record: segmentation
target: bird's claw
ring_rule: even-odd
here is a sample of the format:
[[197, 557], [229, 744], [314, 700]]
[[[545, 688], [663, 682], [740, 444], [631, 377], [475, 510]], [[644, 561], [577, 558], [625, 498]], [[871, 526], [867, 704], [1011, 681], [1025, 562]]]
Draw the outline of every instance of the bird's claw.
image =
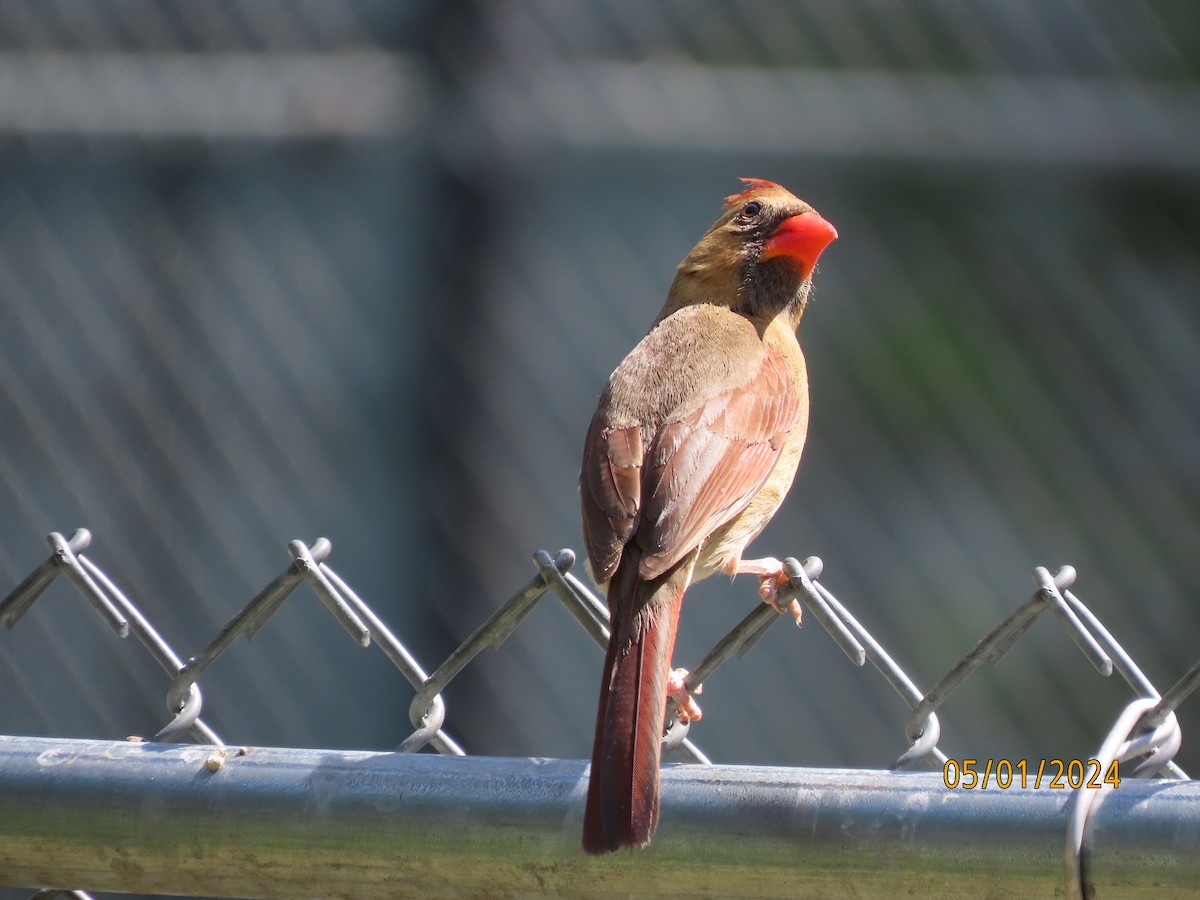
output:
[[777, 574], [760, 575], [760, 582], [759, 593], [764, 602], [771, 606], [780, 614], [790, 612], [798, 626], [802, 626], [802, 617], [803, 609], [798, 599], [793, 599], [785, 605], [779, 598], [779, 592], [790, 585], [790, 580], [782, 570]]
[[759, 593], [763, 601], [771, 606], [779, 613], [790, 611], [799, 627], [802, 621], [802, 608], [798, 600], [794, 599], [786, 605], [782, 604], [779, 598], [779, 592], [790, 585], [790, 581], [784, 569], [782, 561], [773, 557], [765, 557], [760, 559], [748, 560], [734, 559], [725, 566], [725, 570], [729, 575], [752, 574], [760, 578]]
[[702, 693], [702, 685], [697, 686], [693, 692], [689, 692], [685, 684], [685, 680], [689, 672], [685, 669], [680, 668], [672, 670], [668, 673], [667, 688], [667, 697], [675, 702], [677, 716], [682, 723], [686, 724], [692, 721], [699, 721], [702, 717], [701, 709], [694, 699], [692, 693], [698, 694]]

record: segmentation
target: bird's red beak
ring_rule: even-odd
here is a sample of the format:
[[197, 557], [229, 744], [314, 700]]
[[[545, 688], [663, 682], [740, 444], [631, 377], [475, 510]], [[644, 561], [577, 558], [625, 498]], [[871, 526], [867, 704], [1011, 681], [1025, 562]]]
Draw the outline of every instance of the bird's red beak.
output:
[[765, 261], [781, 256], [788, 256], [795, 260], [800, 268], [802, 278], [807, 278], [825, 247], [838, 236], [835, 228], [817, 213], [810, 211], [784, 219], [764, 242], [761, 259]]

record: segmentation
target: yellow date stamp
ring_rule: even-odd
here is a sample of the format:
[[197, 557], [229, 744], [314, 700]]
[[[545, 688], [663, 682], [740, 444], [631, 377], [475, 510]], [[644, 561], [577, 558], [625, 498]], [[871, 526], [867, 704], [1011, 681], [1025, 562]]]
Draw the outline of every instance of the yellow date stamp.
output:
[[1080, 788], [1099, 789], [1107, 785], [1115, 789], [1120, 787], [1119, 763], [1115, 759], [1106, 768], [1099, 759], [1044, 759], [1040, 760], [978, 759], [965, 758], [960, 760], [948, 759], [943, 767], [943, 780], [946, 788], [953, 790], [1028, 789], [1074, 790]]

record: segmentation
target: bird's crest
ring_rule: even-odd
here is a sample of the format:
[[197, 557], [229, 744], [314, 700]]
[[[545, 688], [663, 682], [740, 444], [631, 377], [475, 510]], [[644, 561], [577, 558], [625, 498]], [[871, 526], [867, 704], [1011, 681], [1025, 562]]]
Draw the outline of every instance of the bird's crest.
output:
[[768, 180], [755, 178], [739, 178], [747, 186], [746, 189], [739, 193], [728, 196], [724, 205], [725, 209], [732, 209], [740, 205], [753, 192], [760, 189], [779, 188], [779, 185]]

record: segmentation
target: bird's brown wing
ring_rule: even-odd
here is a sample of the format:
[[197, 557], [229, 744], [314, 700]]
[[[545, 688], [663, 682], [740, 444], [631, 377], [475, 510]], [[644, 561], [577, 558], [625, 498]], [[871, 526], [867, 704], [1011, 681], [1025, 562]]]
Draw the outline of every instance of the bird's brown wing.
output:
[[786, 434], [795, 426], [803, 400], [781, 352], [767, 345], [759, 359], [753, 377], [723, 391], [683, 415], [666, 421], [644, 449], [642, 425], [614, 428], [597, 416], [587, 436], [580, 482], [585, 543], [595, 578], [605, 582], [615, 571], [626, 543], [633, 538], [644, 551], [639, 571], [643, 578], [656, 578], [698, 546], [704, 538], [743, 510], [773, 469]]
[[795, 427], [803, 399], [781, 352], [768, 345], [753, 378], [744, 385], [718, 394], [686, 417], [667, 423], [657, 434], [647, 454], [642, 482], [643, 496], [641, 523], [634, 538], [644, 551], [639, 572], [644, 579], [657, 577], [701, 544], [706, 537], [746, 508], [775, 466], [786, 436]]
[[610, 426], [599, 413], [593, 419], [585, 440], [583, 464], [581, 468], [580, 487], [585, 548], [591, 563], [593, 577], [602, 582], [609, 580], [617, 568], [623, 548], [633, 534], [640, 504], [643, 448], [640, 425], [619, 428]]

